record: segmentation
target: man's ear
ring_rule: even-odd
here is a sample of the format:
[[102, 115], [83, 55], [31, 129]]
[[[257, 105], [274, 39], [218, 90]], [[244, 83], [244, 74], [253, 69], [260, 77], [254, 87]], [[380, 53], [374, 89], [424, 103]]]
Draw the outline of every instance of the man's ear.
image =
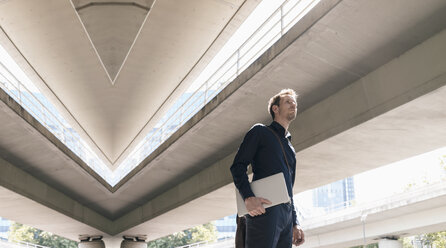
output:
[[272, 108], [272, 110], [276, 115], [278, 112], [279, 107], [277, 105], [273, 105]]

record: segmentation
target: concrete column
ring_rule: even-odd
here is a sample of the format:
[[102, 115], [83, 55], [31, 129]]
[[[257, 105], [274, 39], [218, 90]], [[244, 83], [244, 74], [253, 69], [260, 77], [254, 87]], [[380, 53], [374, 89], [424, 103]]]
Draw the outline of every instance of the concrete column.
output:
[[107, 236], [103, 238], [104, 243], [106, 248], [119, 248], [121, 247], [121, 243], [123, 239], [123, 238], [119, 236], [109, 237], [108, 238]]
[[384, 238], [382, 239], [380, 239], [378, 244], [379, 248], [401, 248], [403, 247], [402, 242], [396, 239], [392, 239]]
[[123, 240], [121, 243], [120, 248], [147, 248], [147, 243], [144, 241], [146, 240], [146, 236], [144, 235], [140, 235], [138, 236], [123, 236]]
[[110, 237], [96, 236], [81, 235], [79, 238], [80, 240], [78, 248], [147, 248], [147, 243], [145, 242], [146, 236], [143, 235], [137, 236]]
[[104, 237], [102, 236], [94, 236], [82, 235], [79, 237], [80, 241], [78, 245], [78, 248], [105, 248], [105, 245], [102, 239]]

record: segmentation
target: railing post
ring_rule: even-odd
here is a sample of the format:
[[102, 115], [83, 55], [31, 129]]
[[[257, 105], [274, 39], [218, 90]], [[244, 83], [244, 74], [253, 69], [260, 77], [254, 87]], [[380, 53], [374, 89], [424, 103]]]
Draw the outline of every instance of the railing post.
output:
[[18, 87], [18, 96], [20, 104], [21, 106], [22, 104], [22, 96], [21, 89], [21, 85], [19, 82]]
[[281, 36], [283, 36], [284, 26], [284, 20], [283, 16], [284, 18], [283, 11], [283, 3], [280, 7], [280, 14], [281, 18], [280, 16], [281, 28]]
[[237, 57], [236, 64], [237, 62], [236, 69], [236, 73], [237, 77], [239, 75], [240, 67], [240, 49], [241, 48], [237, 49]]
[[206, 81], [204, 89], [205, 92], [203, 93], [205, 94], [204, 99], [204, 105], [206, 104], [208, 96], [208, 89], [209, 91], [208, 86], [209, 79], [207, 80]]
[[179, 113], [180, 111], [179, 116], [179, 120], [178, 125], [180, 125], [181, 127], [183, 119], [183, 114], [184, 106], [180, 106]]

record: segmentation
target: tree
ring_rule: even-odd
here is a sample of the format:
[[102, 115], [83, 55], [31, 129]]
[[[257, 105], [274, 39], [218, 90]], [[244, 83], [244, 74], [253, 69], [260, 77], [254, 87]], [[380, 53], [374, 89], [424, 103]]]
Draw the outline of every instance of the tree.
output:
[[446, 231], [441, 231], [439, 232], [431, 233], [418, 235], [410, 237], [406, 237], [402, 239], [404, 248], [411, 248], [416, 247], [414, 243], [417, 243], [423, 247], [430, 248], [430, 247], [441, 248], [446, 248]]
[[446, 248], [446, 231], [440, 231], [442, 232], [430, 233], [425, 235], [426, 244], [427, 243], [431, 245], [431, 247], [442, 248]]
[[170, 248], [206, 241], [215, 241], [217, 237], [217, 232], [215, 227], [211, 222], [206, 224], [200, 225], [165, 237], [152, 241], [148, 243], [148, 248]]
[[[378, 248], [378, 243], [374, 243], [370, 244], [368, 244], [367, 243], [366, 248]], [[359, 246], [355, 246], [350, 248], [362, 248], [365, 246], [361, 245]]]
[[17, 223], [13, 223], [9, 230], [9, 240], [12, 241], [18, 242], [22, 241], [39, 245], [55, 248], [63, 247], [64, 248], [77, 248], [77, 242], [70, 240], [64, 238], [53, 234], [49, 232], [47, 232], [34, 228], [24, 225]]

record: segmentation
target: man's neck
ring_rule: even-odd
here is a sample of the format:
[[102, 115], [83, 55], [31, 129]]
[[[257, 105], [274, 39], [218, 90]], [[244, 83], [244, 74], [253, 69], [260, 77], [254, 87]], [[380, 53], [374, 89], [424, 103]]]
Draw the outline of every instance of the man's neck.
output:
[[284, 119], [275, 118], [274, 121], [278, 123], [285, 129], [285, 132], [286, 134], [290, 123], [288, 120]]

